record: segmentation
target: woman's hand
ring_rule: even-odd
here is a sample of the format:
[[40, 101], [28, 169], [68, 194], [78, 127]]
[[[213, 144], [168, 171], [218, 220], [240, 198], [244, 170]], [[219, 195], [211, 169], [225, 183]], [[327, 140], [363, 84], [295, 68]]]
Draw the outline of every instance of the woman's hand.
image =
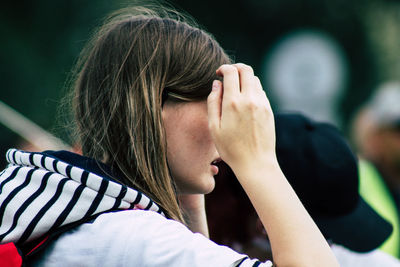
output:
[[235, 170], [236, 166], [249, 165], [256, 167], [260, 163], [265, 164], [266, 160], [273, 163], [277, 162], [275, 152], [275, 134], [273, 114], [268, 100], [263, 90], [259, 79], [255, 76], [251, 67], [243, 64], [237, 64], [233, 65], [222, 65], [217, 71], [217, 75], [223, 77], [223, 84], [219, 81], [214, 81], [212, 91], [208, 98], [208, 107], [209, 127], [219, 153], [222, 159]]
[[217, 70], [217, 74], [223, 77], [223, 84], [219, 81], [213, 82], [213, 89], [208, 98], [208, 114], [210, 131], [221, 158], [231, 167], [257, 212], [268, 234], [271, 244], [274, 261], [277, 266], [339, 266], [325, 239], [303, 206], [282, 172], [277, 161], [275, 151], [275, 133], [273, 115], [268, 99], [262, 89], [259, 79], [255, 77], [251, 67], [241, 64], [223, 65]]

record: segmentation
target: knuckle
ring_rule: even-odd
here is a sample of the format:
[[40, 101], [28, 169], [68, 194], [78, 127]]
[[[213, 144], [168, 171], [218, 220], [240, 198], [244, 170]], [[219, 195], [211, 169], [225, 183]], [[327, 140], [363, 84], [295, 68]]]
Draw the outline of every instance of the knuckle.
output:
[[251, 98], [247, 100], [245, 105], [247, 109], [251, 111], [255, 111], [259, 109], [259, 105], [257, 100], [253, 98]]
[[244, 65], [243, 69], [248, 72], [249, 72], [253, 73], [253, 68], [251, 66], [245, 65]]
[[229, 106], [234, 110], [238, 110], [239, 106], [239, 104], [237, 100], [233, 100], [233, 99], [229, 101]]
[[228, 65], [226, 64], [222, 66], [221, 70], [226, 73], [228, 74], [232, 74], [237, 73], [237, 68], [236, 68], [232, 65]]
[[246, 72], [250, 72], [253, 73], [253, 68], [251, 66], [241, 63], [237, 63], [239, 64], [236, 64], [238, 68], [242, 71]]

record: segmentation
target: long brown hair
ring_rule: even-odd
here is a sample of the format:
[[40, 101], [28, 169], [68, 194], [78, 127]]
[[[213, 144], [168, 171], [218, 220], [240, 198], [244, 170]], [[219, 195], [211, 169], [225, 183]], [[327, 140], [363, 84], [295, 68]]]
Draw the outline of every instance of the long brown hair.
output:
[[118, 169], [122, 177], [115, 177], [120, 182], [140, 190], [149, 196], [164, 209], [170, 218], [183, 221], [177, 201], [174, 182], [169, 173], [166, 155], [166, 142], [161, 113], [162, 104], [166, 97], [183, 101], [205, 99], [211, 90], [212, 81], [216, 78], [215, 70], [222, 64], [231, 62], [229, 58], [213, 37], [176, 12], [169, 9], [140, 6], [120, 10], [110, 16], [94, 35], [83, 51], [76, 67], [74, 84], [73, 109], [77, 127], [77, 132], [84, 155], [94, 158]]

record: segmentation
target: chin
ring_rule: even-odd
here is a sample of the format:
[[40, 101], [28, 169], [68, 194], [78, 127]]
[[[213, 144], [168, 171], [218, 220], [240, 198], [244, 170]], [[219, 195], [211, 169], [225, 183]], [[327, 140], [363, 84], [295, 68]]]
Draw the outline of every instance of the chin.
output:
[[213, 176], [208, 182], [207, 184], [204, 184], [203, 189], [201, 193], [202, 194], [206, 194], [210, 193], [214, 190], [215, 186], [215, 180]]
[[214, 190], [215, 186], [215, 181], [213, 176], [209, 177], [207, 177], [207, 179], [202, 180], [203, 182], [204, 183], [192, 184], [184, 186], [179, 192], [181, 194], [206, 194], [210, 193]]

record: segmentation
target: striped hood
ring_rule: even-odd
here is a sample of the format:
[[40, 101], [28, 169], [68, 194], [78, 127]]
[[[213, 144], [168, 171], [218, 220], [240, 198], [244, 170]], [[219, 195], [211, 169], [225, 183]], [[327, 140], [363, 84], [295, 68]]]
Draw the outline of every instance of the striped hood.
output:
[[113, 181], [111, 177], [111, 169], [107, 166], [94, 160], [66, 151], [46, 151], [41, 153], [27, 152], [14, 149], [10, 149], [5, 156], [10, 164], [5, 170], [0, 173], [0, 243], [12, 242], [23, 245], [37, 239], [77, 224], [86, 222], [98, 214], [114, 210], [129, 209], [143, 209], [155, 211], [165, 216], [160, 207], [149, 198], [140, 192]]

